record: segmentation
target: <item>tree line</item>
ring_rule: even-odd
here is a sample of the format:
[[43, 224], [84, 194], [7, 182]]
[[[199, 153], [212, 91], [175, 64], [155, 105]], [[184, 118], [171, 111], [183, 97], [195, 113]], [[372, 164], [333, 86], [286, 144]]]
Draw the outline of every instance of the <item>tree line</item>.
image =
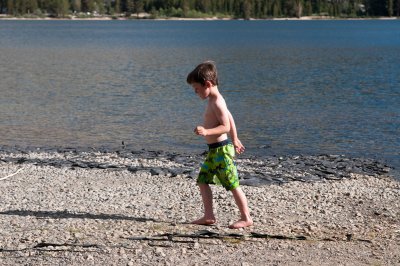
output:
[[212, 16], [250, 19], [255, 18], [264, 19], [282, 17], [321, 16], [346, 17], [364, 17], [387, 16], [400, 16], [400, 0], [0, 0], [0, 14], [7, 14], [11, 16], [24, 16], [28, 15], [37, 16], [41, 16], [64, 17], [75, 14], [91, 15], [122, 15], [130, 17], [145, 12], [154, 17], [207, 17]]

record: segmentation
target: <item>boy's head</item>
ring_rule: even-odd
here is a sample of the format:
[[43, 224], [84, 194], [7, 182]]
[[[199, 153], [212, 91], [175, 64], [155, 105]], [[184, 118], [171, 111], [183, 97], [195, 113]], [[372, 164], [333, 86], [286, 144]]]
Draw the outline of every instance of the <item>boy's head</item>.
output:
[[217, 86], [218, 84], [218, 79], [217, 70], [214, 62], [212, 61], [205, 61], [197, 66], [193, 71], [188, 74], [187, 79], [187, 83], [189, 84], [198, 83], [202, 85], [203, 86], [205, 86], [207, 81], [211, 82], [212, 85]]

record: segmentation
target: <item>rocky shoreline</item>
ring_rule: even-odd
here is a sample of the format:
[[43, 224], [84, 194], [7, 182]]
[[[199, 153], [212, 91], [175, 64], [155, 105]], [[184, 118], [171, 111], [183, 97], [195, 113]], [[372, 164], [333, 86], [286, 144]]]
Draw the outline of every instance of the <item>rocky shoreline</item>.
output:
[[[204, 158], [205, 153], [191, 155], [161, 151], [139, 150], [131, 150], [123, 149], [111, 151], [105, 149], [101, 150], [89, 149], [80, 150], [75, 148], [54, 148], [18, 149], [20, 150], [1, 148], [0, 153], [2, 162], [20, 164], [32, 164], [42, 166], [50, 166], [61, 168], [106, 169], [127, 170], [133, 173], [140, 171], [148, 172], [152, 175], [165, 175], [174, 177], [181, 175], [191, 178], [196, 178], [198, 169]], [[350, 178], [352, 174], [368, 175], [376, 177], [390, 175], [393, 168], [377, 160], [365, 158], [352, 158], [341, 155], [326, 155], [306, 156], [302, 155], [290, 156], [253, 156], [249, 157], [245, 155], [237, 158], [238, 170], [242, 185], [258, 186], [272, 184], [280, 184], [294, 181], [309, 182], [327, 180], [340, 180], [346, 178]], [[161, 161], [153, 165], [144, 165], [139, 162], [148, 159]]]
[[247, 196], [255, 225], [247, 229], [233, 230], [226, 228], [238, 215], [232, 196], [220, 187], [213, 188], [218, 222], [216, 226], [202, 226], [187, 224], [202, 214], [201, 199], [195, 183], [196, 172], [205, 155], [189, 155], [159, 151], [107, 150], [84, 150], [64, 148], [52, 149], [17, 149], [0, 147], [0, 265], [30, 264], [35, 265], [186, 265], [218, 264], [225, 265], [366, 265], [400, 265], [400, 183], [390, 176], [392, 168], [377, 160], [331, 155], [305, 156], [247, 157], [241, 155], [237, 160], [241, 183]]

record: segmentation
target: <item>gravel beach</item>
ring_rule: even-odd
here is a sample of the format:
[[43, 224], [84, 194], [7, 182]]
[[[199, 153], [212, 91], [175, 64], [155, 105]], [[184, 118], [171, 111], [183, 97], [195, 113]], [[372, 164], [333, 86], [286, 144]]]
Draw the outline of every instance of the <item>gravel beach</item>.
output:
[[221, 187], [213, 187], [217, 224], [212, 226], [190, 225], [190, 221], [202, 216], [201, 198], [195, 181], [195, 174], [202, 160], [202, 155], [192, 156], [159, 152], [119, 152], [79, 151], [66, 149], [53, 151], [0, 151], [0, 265], [258, 265], [400, 265], [400, 182], [393, 179], [387, 166], [370, 160], [355, 160], [335, 156], [272, 158], [237, 158], [239, 173], [246, 178], [241, 180], [243, 189], [248, 199], [255, 226], [238, 230], [228, 229], [228, 225], [240, 217], [232, 196]]

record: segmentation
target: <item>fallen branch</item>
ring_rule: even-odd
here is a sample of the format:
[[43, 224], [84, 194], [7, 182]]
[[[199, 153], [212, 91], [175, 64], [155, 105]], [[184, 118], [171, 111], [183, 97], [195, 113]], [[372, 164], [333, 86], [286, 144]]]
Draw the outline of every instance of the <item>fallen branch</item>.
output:
[[60, 243], [62, 244], [55, 243], [51, 243], [41, 242], [43, 243], [39, 243], [32, 248], [36, 248], [53, 247], [60, 247], [64, 246], [69, 247], [73, 247], [90, 248], [101, 248], [99, 245], [95, 244], [78, 244]]
[[[65, 251], [72, 252], [98, 252], [93, 250], [87, 250], [91, 248], [102, 250], [106, 247], [117, 248], [122, 248], [131, 249], [130, 247], [124, 244], [118, 245], [109, 246], [89, 243], [85, 244], [62, 243], [54, 243], [42, 242], [30, 247], [20, 248], [22, 249], [16, 249], [0, 248], [0, 253], [5, 252], [20, 252], [30, 250], [44, 251], [51, 252], [61, 252]], [[85, 250], [76, 250], [73, 248], [81, 248]], [[53, 247], [50, 249], [48, 248]], [[64, 247], [66, 248], [61, 248]]]
[[[177, 240], [177, 238], [200, 239], [218, 239], [222, 240], [231, 239], [238, 239], [243, 240], [251, 238], [266, 239], [288, 240], [299, 241], [311, 240], [316, 241], [340, 241], [340, 238], [335, 239], [329, 238], [324, 238], [316, 239], [304, 236], [303, 235], [295, 236], [275, 235], [252, 232], [249, 234], [222, 234], [206, 230], [202, 230], [192, 234], [170, 233], [163, 234], [151, 236], [143, 236], [129, 237], [125, 239], [140, 241], [168, 241], [178, 243], [194, 243], [194, 240]], [[369, 243], [373, 243], [369, 240], [363, 239], [355, 239], [347, 237], [346, 241], [357, 241]]]
[[14, 173], [2, 178], [0, 178], [0, 182], [2, 180], [4, 180], [17, 174], [23, 169], [21, 168], [19, 169]]
[[49, 251], [67, 251], [64, 249], [44, 249], [42, 248], [51, 247], [64, 247], [83, 248], [94, 248], [101, 249], [103, 248], [99, 245], [95, 244], [78, 244], [60, 243], [62, 244], [57, 243], [53, 243], [41, 242], [43, 243], [39, 243], [32, 247], [28, 247], [20, 249], [12, 249], [0, 248], [0, 253], [3, 252], [16, 252], [29, 250], [34, 249]]

